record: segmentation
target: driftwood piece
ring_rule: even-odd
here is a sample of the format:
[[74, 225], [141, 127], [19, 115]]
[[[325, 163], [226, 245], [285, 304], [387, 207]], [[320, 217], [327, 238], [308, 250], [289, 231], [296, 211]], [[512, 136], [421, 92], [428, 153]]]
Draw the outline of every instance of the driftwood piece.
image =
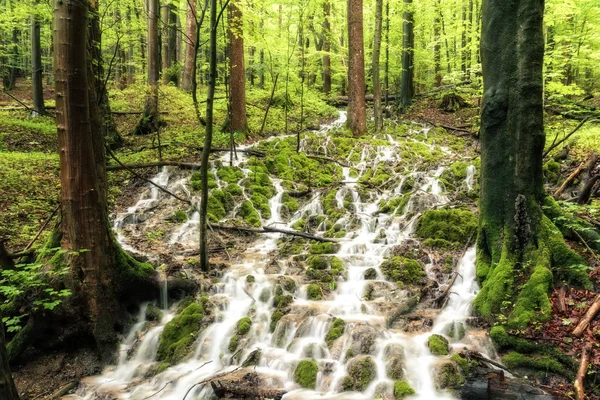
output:
[[573, 335], [577, 337], [581, 337], [585, 330], [596, 315], [600, 310], [600, 294], [596, 296], [594, 301], [584, 316], [573, 331]]
[[562, 194], [567, 187], [581, 174], [584, 170], [592, 168], [598, 160], [598, 153], [593, 153], [590, 157], [582, 162], [575, 171], [571, 174], [555, 192], [553, 195], [555, 198]]
[[261, 228], [253, 228], [230, 226], [215, 224], [209, 224], [210, 228], [216, 230], [225, 230], [242, 232], [255, 233], [281, 233], [287, 235], [301, 237], [306, 239], [313, 240], [321, 242], [327, 242], [336, 243], [337, 241], [333, 239], [312, 235], [307, 233], [288, 230], [281, 229], [268, 226], [265, 226]]
[[589, 363], [590, 356], [592, 348], [592, 344], [588, 343], [584, 348], [582, 352], [580, 364], [576, 378], [574, 383], [574, 387], [576, 395], [576, 400], [584, 400], [587, 398], [585, 394], [584, 385], [584, 377], [586, 376]]
[[284, 390], [274, 389], [270, 389], [263, 387], [251, 385], [243, 381], [241, 383], [233, 382], [224, 382], [216, 380], [218, 381], [211, 381], [210, 383], [214, 393], [217, 398], [242, 399], [253, 399], [258, 400], [269, 399], [280, 400], [287, 392]]

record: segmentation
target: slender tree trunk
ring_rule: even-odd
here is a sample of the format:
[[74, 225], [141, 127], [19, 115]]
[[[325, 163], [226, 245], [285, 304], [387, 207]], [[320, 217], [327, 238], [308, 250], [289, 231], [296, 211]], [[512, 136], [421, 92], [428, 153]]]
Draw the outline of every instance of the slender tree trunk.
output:
[[155, 132], [159, 129], [160, 117], [158, 111], [158, 101], [159, 63], [159, 51], [158, 28], [159, 13], [158, 0], [148, 0], [148, 55], [147, 59], [148, 63], [148, 90], [144, 112], [136, 128], [136, 134], [144, 135]]
[[441, 31], [444, 38], [445, 44], [445, 48], [447, 67], [447, 72], [451, 74], [451, 64], [450, 49], [448, 40], [448, 36], [446, 35], [445, 22], [444, 18], [441, 4], [441, 0], [437, 0], [437, 9], [441, 26]]
[[481, 186], [479, 228], [477, 243], [477, 277], [484, 282], [474, 304], [478, 314], [487, 317], [499, 313], [508, 313], [507, 328], [523, 328], [530, 322], [549, 318], [552, 308], [548, 294], [553, 285], [553, 269], [557, 271], [558, 278], [581, 284], [589, 281], [586, 273], [579, 275], [569, 272], [569, 266], [583, 263], [582, 259], [567, 247], [561, 234], [542, 210], [542, 203], [551, 201], [544, 194], [543, 183], [542, 155], [545, 139], [543, 119], [543, 66], [544, 48], [543, 25], [544, 3], [539, 0], [522, 0], [518, 2], [508, 2], [504, 0], [483, 0], [483, 14], [481, 50], [484, 84], [484, 93], [481, 118]]
[[230, 54], [230, 94], [231, 118], [231, 130], [235, 132], [247, 132], [247, 127], [245, 79], [244, 47], [243, 30], [243, 17], [242, 12], [238, 5], [239, 0], [234, 0], [229, 3], [229, 19], [228, 30]]
[[39, 18], [35, 12], [31, 17], [31, 29], [32, 63], [32, 76], [33, 98], [33, 116], [41, 115], [45, 115], [46, 111], [44, 103], [43, 90], [43, 79], [42, 75], [43, 71], [41, 56], [40, 24]]
[[192, 75], [195, 69], [194, 65], [196, 61], [195, 52], [196, 33], [197, 25], [196, 17], [197, 9], [197, 0], [186, 0], [187, 4], [186, 29], [185, 43], [186, 43], [185, 63], [184, 67], [183, 76], [182, 88], [188, 92], [192, 90]]
[[468, 22], [467, 37], [467, 70], [470, 71], [472, 67], [472, 53], [473, 19], [473, 6], [474, 8], [473, 0], [469, 0]]
[[[173, 67], [177, 63], [178, 59], [178, 50], [177, 43], [178, 33], [177, 28], [178, 20], [175, 5], [171, 3], [168, 7], [168, 13], [169, 17], [168, 22], [168, 55], [167, 53], [168, 68]], [[173, 82], [177, 87], [179, 84], [179, 75], [173, 72], [168, 78], [169, 82]]]
[[384, 79], [385, 91], [385, 104], [386, 110], [388, 106], [389, 92], [389, 32], [390, 28], [389, 5], [389, 0], [386, 0], [386, 22], [385, 33], [386, 31], [385, 40], [386, 44], [385, 49], [385, 75]]
[[12, 45], [10, 46], [11, 50], [10, 63], [7, 80], [5, 83], [5, 90], [12, 90], [15, 86], [16, 78], [18, 70], [19, 62], [19, 30], [16, 28], [12, 28]]
[[414, 14], [412, 6], [412, 0], [404, 0], [405, 10], [403, 17], [403, 40], [402, 63], [402, 77], [400, 97], [400, 108], [406, 108], [412, 104], [412, 100], [414, 96]]
[[434, 60], [435, 82], [435, 86], [437, 87], [441, 86], [442, 79], [441, 70], [441, 55], [440, 32], [440, 20], [437, 16], [434, 21]]
[[380, 72], [380, 54], [382, 35], [383, 2], [383, 0], [376, 0], [375, 26], [373, 47], [372, 72], [372, 79], [374, 99], [374, 109], [375, 131], [381, 130], [383, 121], [382, 114]]
[[210, 45], [209, 68], [209, 76], [207, 100], [206, 115], [207, 122], [204, 149], [202, 153], [201, 166], [202, 192], [200, 208], [200, 257], [201, 269], [207, 273], [210, 269], [208, 256], [207, 233], [208, 182], [208, 166], [210, 149], [212, 145], [213, 123], [213, 107], [215, 91], [217, 68], [217, 55], [216, 4], [216, 0], [210, 0]]
[[466, 77], [467, 71], [467, 12], [466, 7], [464, 4], [462, 7], [462, 17], [461, 22], [462, 20], [461, 39], [461, 70], [463, 74], [463, 77]]
[[330, 94], [331, 90], [331, 58], [330, 60], [331, 42], [330, 40], [331, 34], [330, 18], [331, 14], [331, 5], [330, 0], [326, 0], [323, 4], [324, 19], [323, 24], [323, 77], [322, 75], [323, 83], [323, 92], [328, 95]]
[[[134, 40], [129, 40], [128, 48], [127, 53], [127, 84], [129, 85], [134, 83], [135, 79], [135, 70], [134, 53], [135, 55], [134, 48]], [[127, 7], [126, 20], [128, 24], [128, 35], [132, 35], [131, 26], [132, 22], [131, 13], [130, 7]]]
[[162, 45], [161, 49], [160, 49], [162, 61], [161, 68], [162, 79], [162, 83], [166, 85], [169, 81], [169, 77], [167, 71], [170, 65], [169, 58], [169, 17], [170, 13], [169, 11], [170, 7], [169, 0], [159, 3], [162, 13], [160, 20], [162, 24], [162, 28], [160, 33]]
[[4, 327], [2, 321], [2, 315], [0, 315], [0, 400], [19, 400], [18, 392], [13, 381], [9, 365], [8, 357], [6, 351], [6, 341], [4, 333]]
[[347, 0], [348, 12], [348, 56], [349, 60], [348, 67], [348, 95], [349, 99], [348, 110], [348, 127], [356, 137], [365, 133], [366, 129], [366, 113], [365, 90], [364, 55], [363, 22], [363, 0]]

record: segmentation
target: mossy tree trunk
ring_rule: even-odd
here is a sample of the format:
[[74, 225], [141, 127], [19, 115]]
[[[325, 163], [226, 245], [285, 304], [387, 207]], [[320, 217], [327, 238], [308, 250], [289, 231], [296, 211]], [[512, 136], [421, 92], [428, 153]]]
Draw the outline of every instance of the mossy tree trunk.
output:
[[0, 400], [19, 400], [18, 392], [13, 381], [9, 365], [9, 362], [6, 350], [6, 342], [4, 332], [4, 327], [2, 323], [2, 317], [0, 314]]
[[135, 285], [141, 293], [145, 287], [140, 284], [153, 273], [150, 265], [140, 265], [124, 253], [115, 240], [108, 220], [104, 139], [98, 121], [97, 101], [91, 56], [88, 52], [87, 30], [88, 26], [88, 0], [74, 0], [70, 2], [56, 2], [54, 8], [54, 37], [56, 93], [56, 117], [59, 140], [62, 222], [60, 226], [61, 247], [68, 252], [53, 259], [53, 264], [66, 263], [70, 269], [66, 284], [74, 294], [68, 301], [71, 313], [79, 320], [69, 322], [75, 325], [80, 322], [82, 334], [94, 339], [103, 356], [110, 357], [117, 342], [117, 334], [125, 328], [123, 324], [127, 315], [121, 302], [127, 294], [126, 290]]
[[331, 60], [330, 56], [331, 46], [331, 26], [329, 21], [331, 14], [331, 4], [329, 0], [326, 0], [323, 4], [323, 13], [324, 17], [323, 22], [323, 59], [322, 63], [323, 67], [322, 71], [323, 87], [323, 92], [327, 95], [329, 95], [331, 91]]
[[347, 126], [355, 136], [359, 136], [365, 133], [366, 129], [366, 110], [365, 89], [364, 56], [363, 14], [363, 0], [348, 0], [347, 6], [348, 10], [347, 14], [348, 22], [348, 118]]
[[532, 321], [548, 318], [551, 310], [548, 294], [553, 285], [553, 269], [558, 277], [566, 279], [577, 279], [584, 284], [585, 278], [559, 273], [572, 265], [583, 261], [566, 246], [560, 233], [544, 213], [542, 206], [546, 197], [543, 187], [542, 155], [545, 139], [543, 120], [542, 71], [544, 50], [543, 27], [544, 2], [539, 0], [523, 0], [515, 3], [502, 0], [484, 0], [481, 49], [484, 84], [484, 93], [481, 120], [481, 189], [479, 227], [477, 245], [477, 276], [482, 282], [482, 288], [475, 301], [475, 309], [485, 317], [503, 313], [508, 315], [508, 326], [521, 327]]

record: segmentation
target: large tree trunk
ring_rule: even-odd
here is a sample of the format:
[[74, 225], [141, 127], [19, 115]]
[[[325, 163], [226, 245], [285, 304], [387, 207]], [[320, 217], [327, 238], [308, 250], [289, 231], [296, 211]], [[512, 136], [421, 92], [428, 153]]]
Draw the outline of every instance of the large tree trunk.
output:
[[2, 321], [2, 315], [0, 315], [0, 400], [19, 400], [18, 392], [13, 381], [9, 365], [9, 362], [6, 350], [6, 342], [4, 332], [4, 327]]
[[329, 19], [331, 14], [331, 4], [329, 0], [325, 0], [323, 7], [324, 16], [323, 27], [323, 77], [322, 75], [323, 83], [323, 92], [328, 95], [330, 94], [331, 90], [331, 58], [330, 60], [331, 43], [330, 39], [331, 35], [331, 28]]
[[379, 131], [382, 127], [383, 120], [382, 115], [380, 71], [380, 54], [382, 35], [383, 2], [384, 0], [376, 0], [375, 30], [374, 33], [372, 68], [372, 78], [374, 101], [374, 109], [375, 131]]
[[187, 3], [186, 30], [185, 43], [186, 43], [185, 62], [183, 74], [182, 88], [188, 92], [192, 90], [192, 77], [195, 72], [194, 65], [196, 61], [195, 53], [196, 31], [197, 25], [196, 17], [197, 7], [196, 0], [188, 0]]
[[159, 50], [158, 29], [159, 9], [158, 0], [148, 0], [148, 56], [147, 60], [148, 64], [148, 83], [147, 95], [144, 112], [135, 130], [135, 134], [143, 135], [158, 131], [160, 122], [160, 117], [158, 111], [158, 98], [159, 66]]
[[46, 111], [44, 103], [42, 75], [43, 69], [41, 57], [40, 23], [39, 18], [36, 13], [33, 13], [31, 17], [31, 28], [32, 76], [33, 100], [33, 104], [34, 116], [39, 115], [45, 115]]
[[399, 103], [401, 108], [406, 108], [411, 105], [414, 94], [414, 13], [412, 4], [412, 0], [404, 0], [405, 10], [403, 16], [403, 39], [402, 62], [402, 71], [401, 84], [400, 99]]
[[354, 135], [359, 136], [365, 133], [366, 129], [366, 113], [365, 90], [364, 55], [363, 22], [363, 0], [348, 0], [348, 73], [348, 95], [349, 99], [348, 110], [348, 126]]
[[232, 0], [229, 5], [229, 16], [228, 31], [230, 50], [230, 96], [231, 118], [231, 130], [235, 132], [247, 132], [246, 100], [245, 81], [244, 47], [243, 30], [243, 17], [242, 12], [238, 5], [239, 0]]
[[545, 138], [543, 122], [542, 70], [544, 50], [543, 25], [544, 3], [539, 0], [523, 0], [515, 3], [502, 0], [483, 0], [483, 11], [481, 50], [484, 82], [484, 92], [481, 120], [481, 187], [479, 225], [477, 245], [477, 277], [484, 282], [474, 304], [478, 313], [486, 317], [503, 312], [508, 313], [508, 327], [525, 327], [531, 321], [548, 318], [551, 311], [548, 293], [554, 283], [551, 268], [556, 270], [559, 278], [582, 284], [587, 280], [587, 275], [571, 275], [568, 271], [573, 264], [580, 264], [584, 261], [567, 247], [562, 236], [548, 217], [544, 216], [541, 205], [546, 200], [543, 188], [542, 155]]
[[117, 342], [117, 332], [122, 331], [127, 312], [120, 304], [125, 284], [137, 284], [139, 292], [144, 288], [138, 283], [151, 272], [151, 268], [135, 272], [132, 268], [138, 265], [124, 253], [114, 241], [108, 217], [104, 141], [100, 128], [95, 87], [91, 57], [87, 50], [88, 0], [74, 0], [70, 2], [56, 2], [54, 10], [54, 27], [56, 98], [56, 118], [59, 141], [62, 221], [61, 226], [61, 247], [68, 251], [63, 256], [68, 264], [70, 273], [67, 282], [73, 293], [69, 301], [76, 315], [83, 321], [85, 333], [94, 338], [103, 357], [110, 358]]

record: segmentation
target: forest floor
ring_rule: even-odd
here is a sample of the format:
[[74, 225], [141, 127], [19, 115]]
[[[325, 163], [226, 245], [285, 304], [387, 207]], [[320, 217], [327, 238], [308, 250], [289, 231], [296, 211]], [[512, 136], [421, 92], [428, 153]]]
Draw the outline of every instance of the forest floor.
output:
[[[18, 252], [35, 236], [42, 224], [57, 206], [59, 190], [56, 130], [53, 117], [30, 118], [25, 110], [1, 111], [2, 107], [20, 107], [12, 98], [0, 93], [0, 238], [8, 239], [7, 248], [11, 251]], [[182, 162], [198, 162], [205, 129], [197, 124], [190, 96], [172, 87], [162, 87], [159, 101], [167, 125], [161, 133], [161, 154], [157, 148], [157, 137], [137, 137], [130, 134], [139, 118], [137, 114], [115, 114], [118, 127], [125, 140], [125, 147], [116, 154], [126, 164], [156, 161], [160, 158]], [[100, 372], [100, 363], [91, 352], [85, 350], [72, 353], [33, 354], [14, 368], [14, 375], [23, 399], [49, 399], [60, 389], [84, 377]], [[558, 307], [559, 287], [552, 293], [553, 315], [549, 321], [515, 334], [559, 347], [567, 354], [577, 359], [586, 341], [599, 340], [600, 322], [596, 319], [583, 339], [572, 339], [572, 327], [586, 311], [596, 294], [592, 291], [569, 289], [566, 296], [567, 310], [563, 314]], [[444, 127], [449, 134], [473, 140], [473, 157], [477, 156], [477, 139], [471, 134], [478, 130], [479, 113], [477, 97], [471, 99], [472, 106], [450, 113], [439, 110], [439, 99], [429, 98], [421, 99], [399, 119]], [[590, 123], [577, 133], [578, 140], [566, 160], [561, 162], [559, 170], [551, 176], [547, 187], [550, 193], [593, 152], [600, 152], [600, 125]], [[146, 184], [126, 171], [109, 173], [111, 208], [122, 208], [134, 203], [140, 187]], [[238, 143], [257, 139], [270, 91], [252, 88], [248, 94], [251, 135], [247, 138], [236, 137]], [[111, 89], [111, 107], [115, 112], [135, 112], [143, 109], [143, 87], [134, 85], [122, 90]], [[322, 122], [334, 119], [336, 109], [321, 102], [316, 95], [308, 94], [304, 127], [317, 128]], [[263, 137], [285, 133], [283, 95], [271, 110]], [[569, 245], [580, 253], [590, 265], [590, 275], [597, 286], [600, 286], [600, 259], [582, 243], [570, 242]], [[578, 122], [550, 116], [547, 122], [547, 136], [563, 135], [572, 130]], [[591, 205], [569, 210], [596, 222], [600, 216], [600, 202], [596, 197]], [[30, 104], [29, 88], [26, 81], [19, 80], [12, 94], [26, 104]], [[290, 111], [289, 133], [295, 132], [300, 122], [297, 107]], [[217, 104], [217, 125], [224, 124], [226, 105], [221, 99]], [[216, 134], [214, 146], [226, 146], [229, 140], [228, 134]], [[568, 397], [572, 390], [570, 384], [564, 383], [554, 389]], [[600, 350], [593, 353], [592, 364], [600, 365]], [[44, 93], [49, 105], [53, 105], [52, 92], [48, 91]], [[236, 241], [236, 235], [225, 235], [229, 238], [227, 247]], [[152, 172], [140, 170], [139, 174], [148, 177]], [[44, 242], [46, 234], [42, 234], [36, 245]], [[592, 98], [590, 104], [600, 101]]]

